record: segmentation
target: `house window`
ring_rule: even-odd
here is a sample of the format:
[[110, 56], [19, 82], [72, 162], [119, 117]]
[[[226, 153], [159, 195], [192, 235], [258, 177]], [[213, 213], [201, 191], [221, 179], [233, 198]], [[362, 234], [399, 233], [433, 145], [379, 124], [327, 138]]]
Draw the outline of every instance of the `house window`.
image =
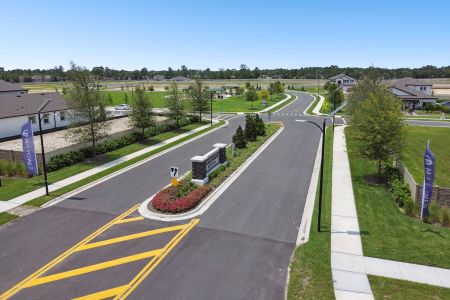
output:
[[36, 116], [34, 115], [30, 116], [28, 116], [28, 120], [33, 124], [36, 124]]
[[49, 114], [44, 114], [43, 117], [43, 124], [49, 124]]
[[65, 121], [66, 119], [65, 113], [62, 111], [59, 113], [60, 117], [60, 121]]

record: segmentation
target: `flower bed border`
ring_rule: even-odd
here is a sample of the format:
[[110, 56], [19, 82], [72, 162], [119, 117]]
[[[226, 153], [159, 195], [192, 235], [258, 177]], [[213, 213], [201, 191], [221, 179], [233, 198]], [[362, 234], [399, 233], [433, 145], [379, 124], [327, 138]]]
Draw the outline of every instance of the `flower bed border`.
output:
[[154, 209], [164, 213], [181, 213], [191, 209], [197, 206], [212, 190], [212, 188], [206, 185], [197, 187], [187, 195], [173, 200], [173, 194], [175, 191], [175, 187], [171, 186], [165, 188], [160, 191], [155, 195], [150, 203]]

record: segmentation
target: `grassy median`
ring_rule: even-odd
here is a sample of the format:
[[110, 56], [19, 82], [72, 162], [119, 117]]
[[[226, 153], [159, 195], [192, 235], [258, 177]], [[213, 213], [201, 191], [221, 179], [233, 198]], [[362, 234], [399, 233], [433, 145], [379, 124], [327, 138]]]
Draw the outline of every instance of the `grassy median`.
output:
[[322, 232], [317, 232], [318, 196], [319, 187], [317, 190], [315, 205], [311, 227], [309, 241], [305, 244], [298, 247], [295, 251], [291, 265], [288, 292], [288, 299], [334, 299], [334, 292], [331, 271], [331, 263], [330, 259], [331, 251], [330, 237], [331, 221], [331, 197], [332, 175], [332, 160], [333, 138], [333, 129], [329, 127], [327, 129], [324, 166], [324, 188], [321, 227]]

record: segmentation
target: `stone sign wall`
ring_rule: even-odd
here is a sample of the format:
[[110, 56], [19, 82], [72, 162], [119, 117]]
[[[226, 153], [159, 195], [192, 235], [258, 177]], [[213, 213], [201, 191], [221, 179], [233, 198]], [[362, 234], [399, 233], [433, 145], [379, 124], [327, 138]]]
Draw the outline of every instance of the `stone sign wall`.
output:
[[204, 155], [200, 156], [195, 156], [191, 158], [192, 164], [192, 182], [202, 186], [208, 182], [208, 175], [218, 167], [222, 165], [227, 163], [226, 152], [226, 144], [218, 143], [212, 146], [215, 148]]

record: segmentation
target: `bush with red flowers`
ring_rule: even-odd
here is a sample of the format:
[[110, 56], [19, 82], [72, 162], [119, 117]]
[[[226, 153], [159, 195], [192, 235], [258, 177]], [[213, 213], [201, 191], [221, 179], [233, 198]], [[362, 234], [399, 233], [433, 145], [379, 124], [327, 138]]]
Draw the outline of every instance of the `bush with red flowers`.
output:
[[151, 202], [153, 208], [159, 211], [169, 213], [178, 213], [186, 211], [196, 206], [212, 189], [211, 187], [207, 186], [201, 186], [193, 188], [192, 190], [186, 193], [180, 193], [180, 189], [182, 189], [184, 185], [183, 183], [177, 187], [171, 186], [164, 189], [157, 193], [154, 197]]

